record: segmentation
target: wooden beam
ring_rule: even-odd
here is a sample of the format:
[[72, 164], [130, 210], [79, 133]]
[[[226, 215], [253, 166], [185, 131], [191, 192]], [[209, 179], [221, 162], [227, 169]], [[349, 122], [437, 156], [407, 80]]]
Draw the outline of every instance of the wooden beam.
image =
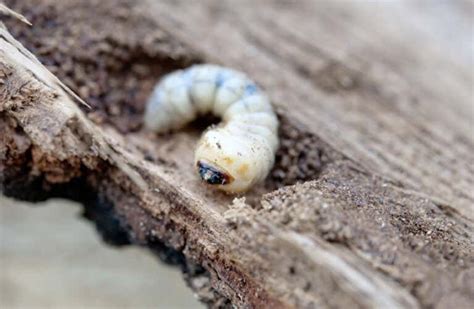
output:
[[[158, 242], [183, 255], [189, 283], [203, 301], [215, 306], [230, 304], [245, 307], [405, 307], [460, 306], [472, 303], [473, 168], [472, 95], [469, 57], [449, 58], [452, 51], [443, 39], [424, 32], [423, 24], [429, 22], [429, 14], [415, 13], [415, 4], [372, 5], [308, 1], [289, 2], [259, 1], [203, 1], [195, 4], [185, 1], [123, 1], [119, 3], [40, 0], [34, 9], [24, 1], [6, 2], [33, 22], [32, 30], [8, 21], [9, 30], [48, 66], [48, 70], [2, 27], [0, 39], [0, 156], [1, 186], [3, 193], [26, 199], [58, 195], [81, 200], [89, 210], [107, 204], [132, 242], [155, 248]], [[173, 69], [204, 61], [215, 62], [245, 71], [267, 90], [281, 118], [281, 145], [273, 173], [264, 184], [238, 198], [209, 190], [199, 181], [192, 167], [192, 152], [200, 133], [199, 124], [168, 136], [157, 136], [141, 128], [141, 115], [147, 95], [162, 74]], [[451, 5], [449, 13], [463, 21], [466, 17]], [[78, 93], [91, 107], [80, 104], [74, 93]], [[410, 16], [403, 23], [399, 16]], [[191, 271], [195, 265], [203, 271]]]

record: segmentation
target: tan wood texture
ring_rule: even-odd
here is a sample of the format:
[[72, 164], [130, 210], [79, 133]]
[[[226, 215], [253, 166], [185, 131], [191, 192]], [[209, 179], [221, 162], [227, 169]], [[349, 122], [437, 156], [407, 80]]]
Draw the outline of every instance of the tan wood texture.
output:
[[[111, 211], [91, 216], [101, 230], [101, 219], [113, 217], [132, 242], [155, 248], [171, 248], [186, 271], [186, 279], [202, 300], [212, 306], [275, 307], [355, 307], [366, 308], [469, 307], [474, 301], [474, 263], [472, 254], [474, 179], [472, 24], [472, 2], [402, 2], [381, 4], [341, 1], [116, 1], [64, 1], [40, 0], [34, 8], [25, 1], [8, 1], [7, 6], [22, 14], [34, 25], [30, 28], [10, 19], [0, 38], [0, 165], [2, 189], [7, 195], [36, 200], [58, 195], [81, 201], [90, 212], [105, 206]], [[272, 174], [266, 182], [238, 198], [213, 191], [200, 182], [192, 165], [193, 148], [205, 124], [199, 122], [180, 132], [158, 136], [141, 128], [141, 115], [148, 94], [163, 72], [201, 62], [218, 63], [244, 71], [267, 91], [281, 119], [281, 145]], [[81, 104], [70, 88], [91, 107]]]

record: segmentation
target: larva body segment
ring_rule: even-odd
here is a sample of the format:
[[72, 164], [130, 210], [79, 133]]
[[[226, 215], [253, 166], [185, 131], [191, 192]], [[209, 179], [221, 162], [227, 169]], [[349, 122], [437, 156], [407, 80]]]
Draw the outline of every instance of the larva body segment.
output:
[[265, 179], [273, 165], [276, 151], [279, 144], [277, 132], [278, 128], [278, 121], [268, 98], [245, 74], [229, 69], [214, 65], [195, 65], [187, 69], [176, 71], [164, 77], [156, 86], [146, 106], [144, 121], [147, 128], [157, 132], [165, 132], [170, 130], [179, 129], [200, 115], [211, 113], [222, 118], [222, 122], [216, 127], [209, 128], [200, 139], [195, 152], [195, 164], [202, 179], [221, 190], [232, 193], [244, 192], [257, 183]]

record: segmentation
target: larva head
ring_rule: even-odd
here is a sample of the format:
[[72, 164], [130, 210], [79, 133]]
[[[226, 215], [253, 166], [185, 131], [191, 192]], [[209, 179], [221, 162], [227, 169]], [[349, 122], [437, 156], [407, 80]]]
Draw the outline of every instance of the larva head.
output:
[[234, 181], [233, 177], [221, 168], [213, 165], [203, 160], [198, 160], [197, 165], [199, 174], [202, 180], [206, 181], [209, 185], [227, 185]]
[[197, 147], [195, 154], [195, 163], [199, 174], [202, 180], [208, 184], [214, 186], [219, 189], [231, 193], [237, 193], [246, 191], [254, 184], [262, 179], [262, 167], [259, 163], [258, 154], [252, 154], [247, 143], [240, 142], [239, 139], [229, 135], [225, 129], [215, 129], [206, 131]]

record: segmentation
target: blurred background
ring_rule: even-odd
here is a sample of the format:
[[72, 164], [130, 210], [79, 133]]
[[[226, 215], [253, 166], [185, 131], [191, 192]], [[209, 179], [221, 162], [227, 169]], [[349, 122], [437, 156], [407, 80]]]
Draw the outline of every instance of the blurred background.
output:
[[192, 291], [186, 286], [179, 269], [164, 264], [146, 250], [132, 246], [112, 247], [103, 242], [92, 224], [81, 217], [81, 206], [73, 202], [57, 199], [34, 204], [16, 201], [0, 195], [0, 308], [69, 308], [73, 307], [128, 308], [205, 308], [193, 295]]

